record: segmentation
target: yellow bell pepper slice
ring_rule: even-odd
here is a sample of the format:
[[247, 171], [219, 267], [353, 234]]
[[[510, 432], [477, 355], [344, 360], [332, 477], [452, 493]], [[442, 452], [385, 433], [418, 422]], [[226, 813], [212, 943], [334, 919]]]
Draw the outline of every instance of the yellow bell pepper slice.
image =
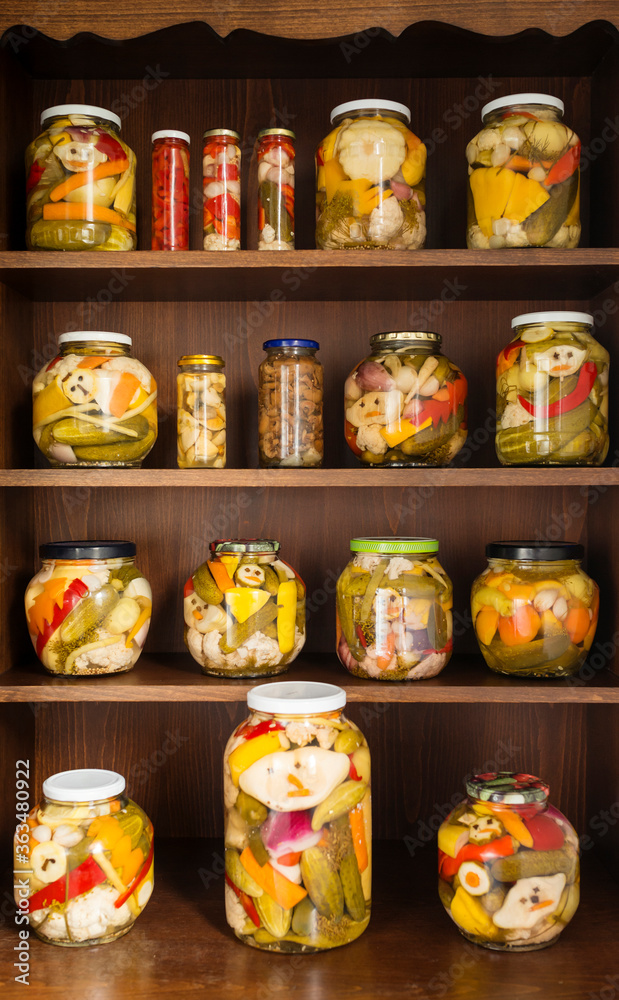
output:
[[453, 824], [443, 823], [439, 829], [438, 834], [438, 848], [454, 860], [462, 848], [468, 841], [469, 837], [469, 831], [467, 827], [461, 824]]
[[277, 605], [278, 609], [277, 622], [277, 632], [280, 651], [285, 655], [294, 648], [297, 595], [296, 579], [280, 583], [277, 594]]
[[516, 173], [514, 184], [507, 202], [502, 213], [504, 217], [517, 222], [522, 222], [543, 205], [550, 197], [548, 191], [537, 181], [529, 178], [520, 173]]
[[65, 409], [69, 404], [67, 398], [60, 387], [57, 379], [55, 379], [50, 383], [35, 396], [33, 400], [33, 425], [35, 428], [44, 420], [58, 411]]
[[260, 610], [268, 601], [271, 595], [265, 590], [261, 590], [244, 587], [233, 587], [225, 591], [225, 601], [229, 609], [239, 623], [244, 623], [254, 614]]
[[[341, 184], [347, 180], [347, 176], [337, 159], [330, 159], [324, 163], [324, 183], [327, 200], [331, 201], [338, 191]], [[366, 182], [368, 187], [371, 182]]]
[[492, 226], [492, 221], [502, 217], [518, 176], [514, 171], [500, 167], [482, 167], [474, 170], [469, 179], [472, 193], [477, 221], [484, 235], [489, 238], [493, 235]]
[[266, 733], [245, 741], [237, 747], [230, 755], [228, 762], [233, 783], [238, 787], [240, 775], [255, 762], [268, 754], [276, 752], [282, 749], [282, 744], [280, 738], [280, 731]]
[[499, 940], [500, 932], [493, 922], [491, 917], [485, 910], [477, 898], [468, 894], [463, 887], [459, 885], [451, 904], [451, 914], [455, 921], [464, 931], [475, 936], [480, 936], [492, 940]]
[[229, 554], [220, 554], [219, 559], [225, 566], [231, 580], [232, 579], [240, 561], [240, 556]]
[[338, 125], [337, 127], [332, 130], [324, 140], [322, 144], [322, 156], [323, 162], [326, 166], [327, 162], [332, 160], [334, 153], [335, 146], [337, 138], [342, 127]]
[[406, 419], [396, 422], [381, 429], [381, 434], [391, 448], [395, 447], [405, 440], [422, 430], [426, 429], [432, 425], [432, 420], [430, 417], [417, 427], [410, 421]]

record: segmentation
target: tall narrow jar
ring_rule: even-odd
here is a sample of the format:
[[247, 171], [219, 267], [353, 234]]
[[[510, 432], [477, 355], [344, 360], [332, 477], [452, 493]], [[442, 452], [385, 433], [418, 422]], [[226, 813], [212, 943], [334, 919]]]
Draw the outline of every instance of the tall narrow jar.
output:
[[185, 132], [169, 130], [161, 130], [152, 134], [152, 225], [151, 250], [185, 250], [189, 248], [189, 158], [190, 136]]
[[241, 153], [239, 132], [227, 129], [213, 129], [205, 132], [203, 138], [203, 151], [204, 239], [203, 246], [206, 251], [228, 250], [239, 250], [241, 245]]
[[177, 459], [180, 468], [224, 468], [226, 463], [226, 416], [225, 397], [226, 377], [224, 373], [225, 362], [221, 357], [214, 355], [188, 355], [180, 358], [178, 363], [177, 388]]
[[259, 144], [257, 152], [258, 168], [258, 250], [287, 250], [295, 248], [295, 132], [283, 129], [264, 129], [258, 135]]

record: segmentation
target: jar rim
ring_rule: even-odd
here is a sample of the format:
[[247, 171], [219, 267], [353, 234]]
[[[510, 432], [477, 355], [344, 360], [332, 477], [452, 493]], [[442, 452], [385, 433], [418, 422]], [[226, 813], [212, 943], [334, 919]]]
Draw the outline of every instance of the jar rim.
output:
[[439, 549], [439, 543], [437, 539], [409, 536], [396, 536], [389, 538], [367, 536], [350, 539], [350, 548], [351, 552], [386, 554], [407, 553], [426, 553], [430, 554], [437, 553]]
[[46, 798], [61, 802], [82, 802], [99, 800], [116, 797], [124, 791], [126, 786], [125, 778], [119, 773], [104, 769], [72, 769], [57, 773], [45, 779], [42, 786], [43, 794]]
[[371, 346], [377, 344], [401, 341], [415, 341], [419, 342], [428, 341], [436, 344], [440, 347], [442, 343], [442, 335], [431, 331], [394, 331], [388, 332], [376, 333], [370, 337], [370, 342]]
[[219, 539], [211, 542], [209, 548], [212, 553], [242, 553], [246, 552], [251, 553], [278, 553], [281, 544], [276, 540], [268, 539]]
[[117, 126], [119, 130], [122, 128], [121, 118], [113, 112], [101, 107], [82, 104], [65, 104], [50, 107], [46, 109], [41, 113], [40, 122], [42, 126], [45, 121], [53, 117], [77, 115], [100, 118], [111, 122]]
[[549, 794], [549, 786], [534, 775], [516, 772], [499, 771], [495, 772], [476, 773], [466, 781], [467, 794], [472, 798], [482, 801], [512, 805], [546, 801]]
[[129, 541], [103, 540], [77, 540], [75, 541], [63, 541], [43, 543], [39, 547], [39, 554], [41, 559], [81, 560], [125, 558], [134, 557], [136, 553], [136, 544]]
[[332, 684], [308, 681], [286, 681], [263, 684], [250, 689], [247, 696], [247, 704], [249, 708], [269, 714], [312, 715], [319, 714], [343, 708], [346, 703], [346, 693], [344, 689]]
[[240, 140], [240, 134], [236, 131], [231, 129], [221, 128], [211, 129], [203, 132], [203, 138], [219, 136], [230, 137], [234, 137], [237, 141]]
[[154, 132], [151, 137], [151, 142], [153, 142], [159, 138], [175, 138], [183, 140], [190, 144], [190, 135], [184, 131], [174, 130], [167, 130], [159, 130]]
[[547, 541], [541, 542], [522, 540], [511, 540], [509, 541], [491, 542], [486, 545], [486, 556], [490, 558], [529, 561], [561, 561], [572, 560], [581, 561], [584, 555], [584, 548], [580, 543]]
[[375, 98], [367, 98], [345, 102], [338, 105], [333, 108], [330, 113], [330, 122], [333, 123], [334, 119], [349, 111], [365, 110], [378, 112], [383, 111], [391, 111], [399, 113], [406, 117], [409, 125], [411, 120], [411, 111], [406, 105], [396, 102], [388, 100], [382, 100]]
[[76, 331], [61, 334], [58, 338], [58, 344], [81, 342], [105, 342], [132, 345], [132, 338], [124, 334], [101, 331]]
[[259, 131], [257, 138], [259, 140], [268, 136], [281, 136], [296, 139], [296, 135], [294, 131], [280, 128], [266, 128]]
[[197, 354], [182, 356], [177, 363], [178, 366], [206, 364], [224, 367], [225, 363], [224, 359], [216, 355]]
[[541, 324], [557, 322], [581, 323], [593, 328], [594, 324], [594, 318], [592, 314], [577, 311], [563, 310], [546, 311], [532, 312], [518, 315], [512, 319], [511, 324], [512, 329], [522, 326], [539, 323]]
[[484, 105], [481, 110], [481, 118], [483, 123], [485, 116], [493, 111], [508, 107], [515, 105], [534, 105], [547, 106], [555, 108], [563, 115], [565, 106], [562, 100], [551, 95], [539, 93], [519, 93], [497, 98]]
[[297, 339], [293, 338], [291, 339], [276, 339], [267, 341], [263, 343], [263, 350], [267, 350], [279, 347], [300, 347], [315, 350], [321, 349], [319, 343], [313, 340]]

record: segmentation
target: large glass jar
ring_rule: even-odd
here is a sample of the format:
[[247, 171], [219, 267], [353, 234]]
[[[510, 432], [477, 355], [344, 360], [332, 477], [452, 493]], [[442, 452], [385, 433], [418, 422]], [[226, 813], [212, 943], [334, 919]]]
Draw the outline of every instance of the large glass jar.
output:
[[177, 376], [177, 460], [180, 468], [224, 468], [226, 463], [226, 416], [225, 397], [226, 377], [223, 370], [226, 362], [220, 357], [215, 355], [185, 355], [178, 362], [179, 372]]
[[489, 566], [473, 583], [471, 594], [471, 610], [475, 631], [483, 657], [493, 671], [504, 674], [531, 677], [565, 677], [576, 673], [584, 662], [595, 636], [599, 606], [599, 588], [582, 569], [583, 547], [578, 544], [562, 542], [507, 541], [489, 543], [486, 548]]
[[120, 333], [82, 331], [62, 334], [58, 339], [60, 354], [37, 374], [33, 383], [33, 434], [35, 442], [53, 466], [139, 467], [157, 439], [157, 384], [143, 364], [131, 356], [131, 338]]
[[499, 460], [505, 465], [601, 465], [609, 449], [608, 409], [609, 353], [592, 337], [593, 317], [586, 313], [563, 311], [521, 314], [511, 321], [516, 336], [497, 357], [497, 412], [496, 449]]
[[169, 251], [189, 249], [189, 191], [190, 137], [186, 132], [171, 130], [160, 130], [152, 134], [152, 205], [151, 228], [151, 249]]
[[241, 245], [241, 159], [240, 136], [237, 131], [225, 129], [213, 129], [205, 132], [203, 139], [203, 248], [208, 251], [230, 251], [239, 250]]
[[252, 677], [275, 675], [284, 672], [305, 644], [305, 587], [297, 572], [279, 557], [279, 542], [273, 540], [233, 539], [213, 541], [210, 546], [210, 558], [200, 566], [186, 582], [184, 590], [185, 642], [189, 651], [205, 673], [219, 676]]
[[578, 246], [580, 235], [580, 165], [581, 143], [575, 132], [561, 121], [565, 109], [562, 100], [543, 94], [525, 93], [495, 99], [481, 109], [483, 128], [467, 146], [466, 154], [469, 167], [467, 242], [469, 248], [539, 247], [574, 248]]
[[384, 248], [412, 250], [423, 246], [426, 238], [425, 199], [426, 147], [409, 128], [411, 113], [407, 107], [399, 103], [369, 99], [353, 101], [338, 105], [331, 112], [330, 118], [333, 129], [316, 150], [317, 219], [316, 245], [324, 249]]
[[262, 130], [258, 135], [257, 159], [258, 163], [258, 250], [289, 250], [295, 248], [295, 133], [285, 129], [272, 128]]
[[120, 541], [88, 541], [47, 542], [39, 547], [42, 567], [29, 583], [25, 595], [25, 607], [29, 633], [38, 658], [49, 673], [63, 675], [108, 674], [128, 671], [134, 666], [142, 651], [150, 625], [152, 606], [152, 592], [149, 584], [135, 564], [135, 543]]
[[136, 246], [136, 156], [120, 137], [121, 118], [103, 108], [74, 104], [50, 107], [41, 114], [41, 125], [45, 129], [26, 149], [27, 245], [28, 249], [65, 250], [133, 250]]
[[152, 893], [154, 882], [153, 826], [144, 811], [125, 795], [125, 778], [115, 772], [97, 769], [78, 769], [56, 773], [43, 782], [43, 797], [17, 827], [14, 842], [15, 900], [20, 913], [28, 914], [28, 924], [42, 941], [66, 947], [87, 946], [112, 942], [127, 933], [145, 907]]
[[450, 659], [453, 645], [453, 593], [451, 581], [440, 564], [436, 555], [439, 545], [436, 539], [403, 537], [381, 538], [353, 538], [349, 544], [353, 556], [337, 582], [337, 652], [341, 663], [355, 676], [389, 681], [416, 680], [436, 676]]
[[458, 367], [441, 354], [442, 337], [436, 333], [399, 331], [376, 334], [370, 338], [371, 354], [354, 368], [345, 383], [345, 436], [350, 449], [365, 464], [398, 467], [447, 465], [462, 447], [467, 437], [467, 381]]
[[358, 938], [369, 924], [371, 904], [371, 823], [370, 752], [362, 732], [343, 715], [346, 693], [334, 685], [311, 682], [279, 682], [253, 688], [248, 694], [249, 718], [236, 729], [225, 748], [224, 761], [226, 918], [239, 940], [262, 950], [292, 953], [313, 953], [344, 945]]
[[268, 354], [259, 367], [259, 406], [258, 421], [260, 465], [265, 468], [280, 467], [318, 467], [322, 465], [324, 447], [323, 424], [323, 367], [315, 355], [320, 346], [316, 341], [296, 339], [281, 339], [264, 342], [263, 348]]
[[532, 775], [508, 772], [475, 774], [466, 784], [467, 798], [450, 813], [438, 830], [439, 892], [441, 902], [464, 937], [489, 949], [514, 952], [538, 950], [554, 943], [574, 915], [579, 904], [580, 888], [578, 835], [564, 815], [548, 802], [549, 786]]

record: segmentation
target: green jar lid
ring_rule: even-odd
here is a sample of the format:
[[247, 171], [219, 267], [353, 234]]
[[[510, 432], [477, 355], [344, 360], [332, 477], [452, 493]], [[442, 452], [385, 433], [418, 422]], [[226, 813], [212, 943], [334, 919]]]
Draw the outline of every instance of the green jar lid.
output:
[[469, 796], [480, 801], [517, 805], [544, 801], [548, 798], [549, 790], [548, 785], [535, 776], [523, 773], [501, 771], [476, 774], [466, 782], [466, 789]]
[[394, 537], [390, 538], [374, 537], [362, 537], [352, 539], [350, 543], [351, 552], [361, 552], [382, 554], [411, 553], [437, 553], [439, 548], [438, 540], [430, 538], [416, 537]]

